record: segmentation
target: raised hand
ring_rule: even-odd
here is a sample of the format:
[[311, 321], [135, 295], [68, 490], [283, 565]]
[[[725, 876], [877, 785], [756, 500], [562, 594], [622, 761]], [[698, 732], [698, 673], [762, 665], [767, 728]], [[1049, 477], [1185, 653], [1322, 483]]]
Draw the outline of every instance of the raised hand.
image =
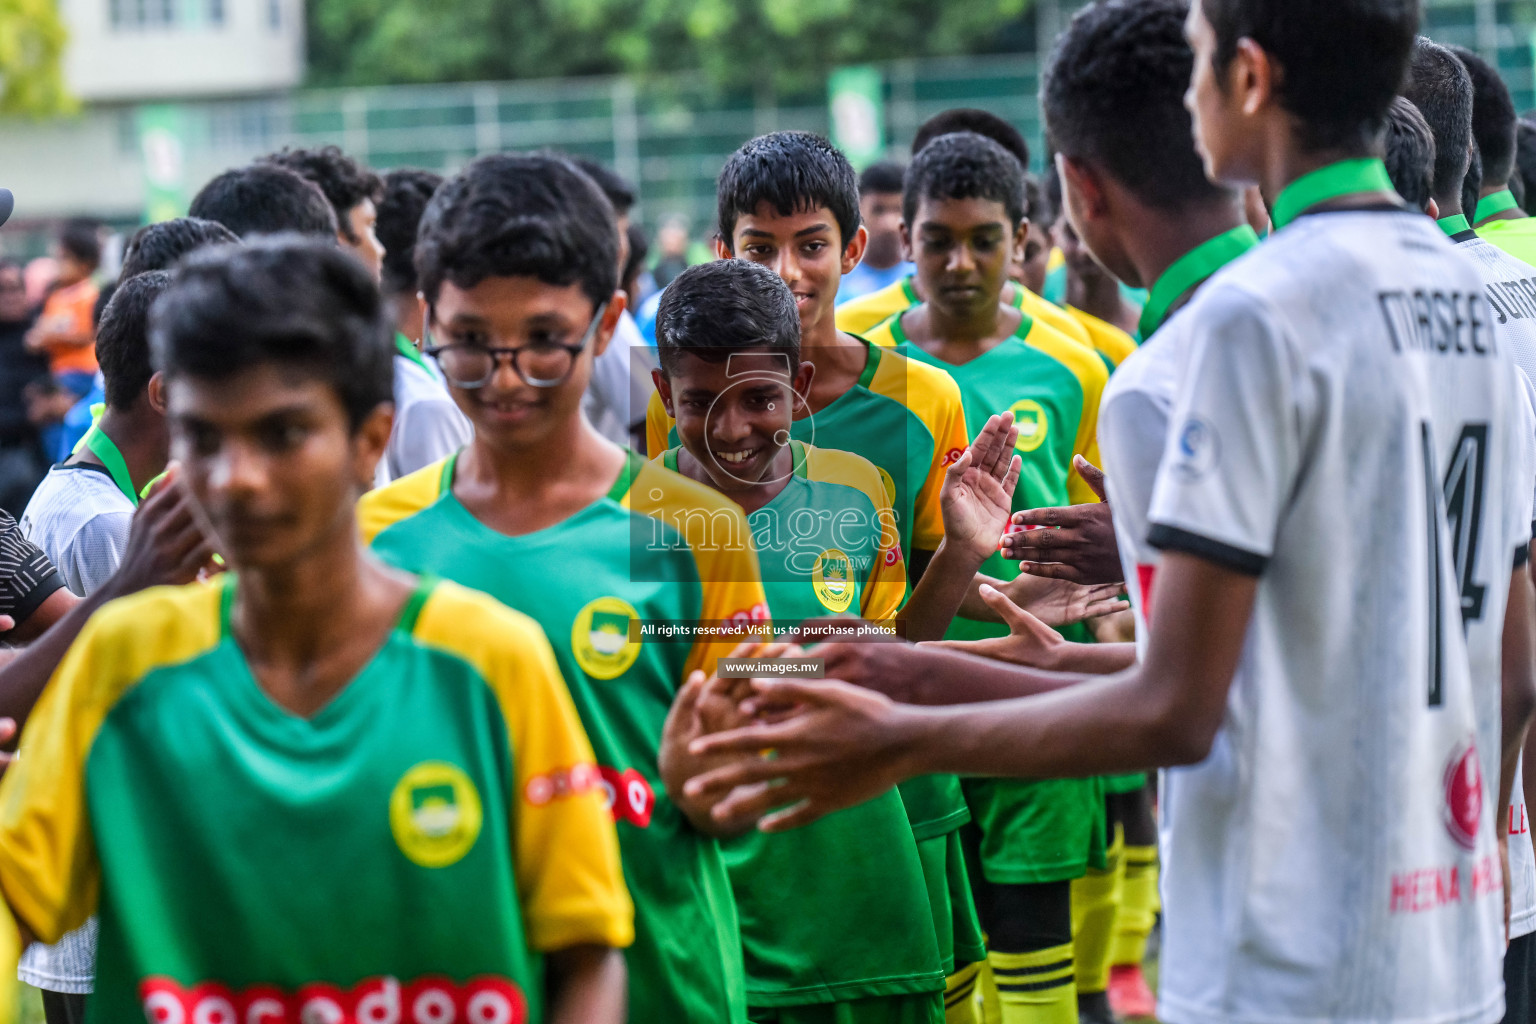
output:
[[992, 416], [960, 458], [948, 468], [941, 492], [941, 504], [946, 544], [956, 546], [978, 564], [998, 549], [999, 540], [1007, 526], [1014, 492], [1021, 472], [1022, 460], [1015, 452], [1018, 430], [1011, 413]]
[[999, 615], [1010, 631], [1008, 636], [968, 641], [945, 640], [930, 642], [929, 646], [944, 648], [1023, 666], [1051, 670], [1058, 667], [1058, 660], [1067, 643], [1057, 632], [1031, 613], [1013, 602], [1007, 594], [990, 585], [982, 584], [979, 596]]
[[1050, 627], [1061, 627], [1119, 610], [1124, 606], [1120, 599], [1124, 589], [1118, 582], [1088, 586], [1060, 579], [1021, 575], [1002, 584], [999, 588], [1012, 604], [1028, 612]]
[[1026, 574], [1084, 584], [1123, 583], [1123, 575], [1110, 507], [1105, 497], [1103, 473], [1079, 455], [1074, 457], [1074, 467], [1100, 499], [1098, 503], [1034, 509], [1014, 514], [1011, 521], [1014, 526], [1049, 527], [1007, 534], [1002, 540], [1002, 550], [1005, 557], [1020, 562], [1020, 568]]
[[215, 555], [212, 541], [201, 525], [192, 493], [180, 479], [180, 464], [172, 463], [151, 494], [140, 506], [134, 517], [124, 559], [108, 584], [113, 597], [124, 596], [152, 586], [192, 583]]

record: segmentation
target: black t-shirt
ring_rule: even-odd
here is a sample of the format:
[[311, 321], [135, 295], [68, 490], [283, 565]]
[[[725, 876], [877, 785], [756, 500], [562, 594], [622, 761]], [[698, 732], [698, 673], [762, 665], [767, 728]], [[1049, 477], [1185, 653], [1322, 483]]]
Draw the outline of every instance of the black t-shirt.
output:
[[47, 555], [23, 535], [17, 523], [9, 514], [0, 509], [0, 614], [9, 615], [18, 627], [52, 594], [66, 585]]

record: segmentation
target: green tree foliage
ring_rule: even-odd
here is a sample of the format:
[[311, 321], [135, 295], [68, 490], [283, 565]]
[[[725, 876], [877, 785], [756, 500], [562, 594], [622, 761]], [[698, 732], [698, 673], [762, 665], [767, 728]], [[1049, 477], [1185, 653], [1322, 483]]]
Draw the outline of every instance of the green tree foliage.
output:
[[836, 65], [894, 58], [966, 53], [993, 48], [1002, 27], [1021, 20], [1031, 0], [635, 0], [309, 0], [311, 80], [316, 84], [366, 84], [539, 77], [618, 72], [649, 74], [698, 69], [721, 88], [764, 87], [791, 92], [819, 88], [826, 71]]
[[67, 36], [52, 0], [0, 0], [0, 113], [40, 116], [69, 111], [74, 105], [63, 84], [61, 61]]

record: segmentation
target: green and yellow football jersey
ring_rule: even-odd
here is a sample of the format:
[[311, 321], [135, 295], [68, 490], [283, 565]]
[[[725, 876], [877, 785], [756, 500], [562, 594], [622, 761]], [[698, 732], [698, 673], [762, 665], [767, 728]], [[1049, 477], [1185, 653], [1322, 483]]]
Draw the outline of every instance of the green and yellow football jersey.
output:
[[228, 626], [236, 579], [228, 575], [218, 585], [155, 589], [105, 606], [87, 625], [42, 696], [0, 791], [0, 883], [13, 910], [43, 941], [52, 941], [99, 912], [97, 975], [86, 1018], [104, 1024], [141, 1020], [171, 1024], [293, 1024], [321, 1020], [496, 1020], [537, 1022], [543, 1018], [542, 952], [588, 943], [623, 947], [632, 937], [632, 912], [592, 752], [545, 637], [531, 620], [452, 583], [423, 583], [377, 654], [327, 706], [306, 720], [277, 705], [261, 690]]
[[[890, 318], [922, 304], [913, 285], [913, 277], [909, 276], [886, 287], [846, 303], [836, 308], [836, 323], [839, 330], [858, 335], [866, 335]], [[1066, 310], [1013, 282], [1010, 304], [1038, 322], [1042, 322], [1084, 346], [1093, 347], [1091, 333]]]
[[[754, 832], [723, 844], [738, 905], [748, 981], [748, 1003], [755, 1007], [806, 1005], [943, 990], [944, 975], [923, 866], [901, 797], [892, 790], [857, 807], [828, 816], [804, 828], [773, 835]], [[879, 623], [894, 619], [906, 594], [905, 572], [882, 477], [870, 461], [845, 451], [830, 451], [791, 440], [793, 472], [780, 494], [748, 516], [776, 630], [791, 630], [805, 620], [846, 613]], [[664, 452], [659, 461], [675, 471], [679, 448]]]
[[718, 493], [632, 455], [608, 495], [554, 527], [518, 536], [504, 535], [480, 523], [451, 492], [456, 455], [364, 496], [358, 510], [364, 537], [385, 561], [413, 571], [429, 572], [487, 593], [535, 618], [548, 635], [594, 749], [618, 826], [624, 873], [636, 906], [636, 940], [629, 952], [631, 1020], [734, 1021], [745, 1019], [744, 982], [734, 902], [717, 842], [697, 832], [665, 794], [657, 762], [663, 724], [680, 686], [694, 668], [709, 672], [740, 640], [726, 635], [668, 640], [658, 627], [763, 623], [768, 614], [756, 558], [741, 510]]
[[1085, 311], [1070, 306], [1065, 309], [1089, 334], [1091, 347], [1108, 362], [1111, 372], [1139, 346], [1135, 337], [1113, 324]]
[[[946, 374], [867, 344], [868, 356], [864, 370], [856, 384], [824, 409], [792, 422], [791, 438], [822, 449], [853, 452], [875, 464], [891, 497], [903, 557], [910, 561], [913, 548], [936, 551], [944, 533], [940, 500], [945, 472], [969, 444], [959, 390]], [[658, 453], [680, 445], [674, 424], [657, 392], [652, 394], [647, 410], [647, 450]]]

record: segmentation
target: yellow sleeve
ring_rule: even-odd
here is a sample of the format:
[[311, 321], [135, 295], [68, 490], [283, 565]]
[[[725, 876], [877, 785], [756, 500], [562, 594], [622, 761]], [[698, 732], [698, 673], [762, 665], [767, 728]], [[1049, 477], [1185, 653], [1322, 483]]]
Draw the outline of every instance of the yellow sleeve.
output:
[[[746, 627], [748, 635], [766, 637], [770, 617], [755, 545], [745, 516], [737, 504], [715, 491], [651, 461], [642, 468], [625, 499], [634, 512], [651, 516], [679, 532], [694, 558], [702, 590], [701, 621], [713, 625], [725, 623]], [[689, 673], [699, 668], [712, 674], [718, 658], [729, 654], [745, 637], [722, 634], [695, 640], [678, 683], [680, 688]]]
[[519, 897], [531, 947], [543, 952], [582, 944], [623, 947], [634, 941], [633, 906], [623, 878], [615, 823], [608, 808], [594, 754], [545, 634], [535, 622], [485, 596], [441, 582], [422, 610], [415, 633], [419, 640], [444, 646], [474, 664], [495, 692], [508, 728], [514, 771], [513, 852]]
[[950, 375], [942, 369], [912, 360], [904, 359], [906, 381], [904, 390], [909, 407], [931, 434], [934, 447], [926, 477], [915, 495], [910, 544], [914, 550], [936, 551], [944, 537], [941, 497], [946, 471], [964, 452], [970, 441], [959, 387]]
[[655, 458], [672, 446], [669, 440], [669, 436], [675, 422], [667, 413], [659, 392], [653, 391], [648, 401], [646, 415], [647, 458]]
[[443, 489], [443, 474], [448, 462], [446, 458], [364, 494], [355, 508], [361, 539], [368, 546], [384, 529], [425, 509], [437, 500]]
[[85, 800], [85, 763], [100, 728], [116, 702], [154, 666], [184, 660], [218, 643], [218, 588], [194, 585], [182, 588], [158, 588], [106, 605], [92, 617], [50, 679], [23, 732], [19, 756], [0, 783], [0, 888], [15, 915], [41, 940], [50, 944], [80, 925], [97, 909], [100, 887], [100, 869]]
[[910, 282], [906, 279], [837, 306], [834, 319], [838, 330], [857, 335], [864, 335], [885, 320], [918, 304], [918, 300], [910, 289]]
[[1020, 293], [1020, 308], [1035, 320], [1043, 322], [1060, 333], [1089, 348], [1093, 347], [1091, 332], [1068, 311], [1020, 285], [1016, 285]]
[[1093, 315], [1069, 306], [1067, 311], [1083, 325], [1089, 333], [1093, 347], [1116, 368], [1138, 347], [1132, 336], [1120, 328]]
[[[1082, 391], [1083, 401], [1073, 450], [1074, 454], [1080, 454], [1096, 467], [1101, 465], [1096, 437], [1098, 412], [1103, 392], [1108, 382], [1109, 372], [1099, 354], [1037, 321], [1025, 340], [1026, 344], [1052, 357], [1069, 369], [1076, 378]], [[1069, 473], [1067, 483], [1069, 501], [1073, 504], [1092, 503], [1100, 500], [1074, 468]]]

